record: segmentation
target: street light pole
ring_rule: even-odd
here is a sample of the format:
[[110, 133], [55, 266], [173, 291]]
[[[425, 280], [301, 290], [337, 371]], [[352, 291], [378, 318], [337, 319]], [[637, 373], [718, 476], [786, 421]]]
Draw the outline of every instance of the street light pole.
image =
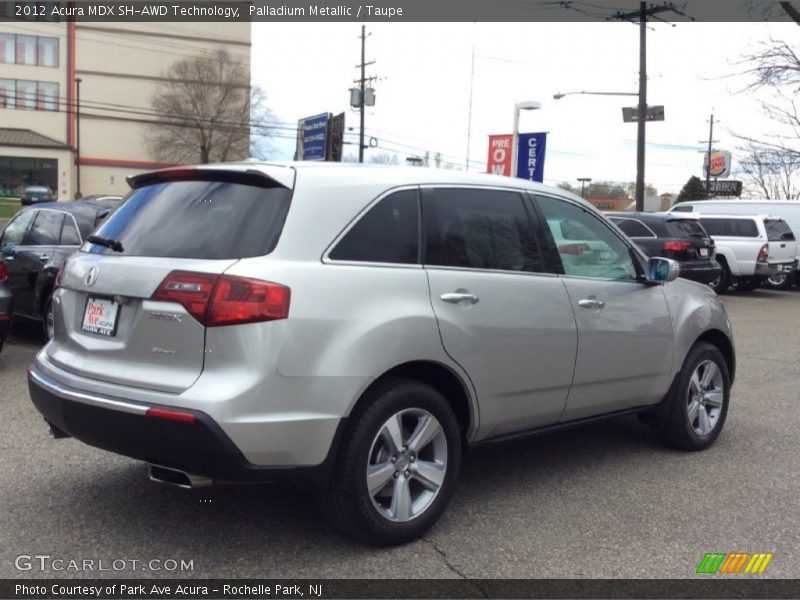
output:
[[541, 103], [537, 101], [523, 101], [515, 104], [512, 137], [512, 146], [511, 169], [510, 177], [516, 177], [518, 164], [519, 123], [520, 113], [521, 110], [536, 110], [541, 108]]
[[82, 196], [80, 182], [81, 184], [80, 171], [80, 87], [82, 80], [81, 78], [75, 78], [76, 90], [76, 103], [75, 107], [76, 121], [76, 187], [75, 198], [79, 200]]
[[646, 45], [647, 15], [647, 6], [643, 0], [640, 4], [640, 57], [639, 80], [639, 94], [637, 124], [637, 167], [636, 190], [636, 212], [644, 212], [644, 205], [645, 183], [644, 179], [645, 167], [645, 131], [647, 104]]
[[590, 178], [577, 178], [577, 179], [581, 184], [581, 198], [585, 198], [585, 184], [590, 182], [593, 180]]

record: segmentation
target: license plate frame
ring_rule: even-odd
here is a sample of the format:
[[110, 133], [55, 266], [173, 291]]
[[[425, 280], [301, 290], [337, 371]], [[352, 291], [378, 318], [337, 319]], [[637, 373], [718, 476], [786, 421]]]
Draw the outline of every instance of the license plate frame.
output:
[[[117, 333], [121, 309], [121, 305], [112, 297], [97, 295], [89, 295], [86, 300], [81, 323], [81, 331], [87, 333], [98, 335], [104, 337], [115, 337]], [[96, 309], [93, 315], [89, 314], [90, 306], [98, 308], [102, 308], [102, 313], [98, 315]], [[97, 321], [93, 319], [87, 324], [88, 317], [100, 317]], [[105, 315], [106, 310], [113, 310], [113, 314]]]

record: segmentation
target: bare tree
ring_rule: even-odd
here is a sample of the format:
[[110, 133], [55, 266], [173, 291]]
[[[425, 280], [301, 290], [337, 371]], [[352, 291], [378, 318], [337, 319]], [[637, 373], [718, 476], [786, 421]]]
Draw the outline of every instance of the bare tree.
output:
[[390, 165], [399, 165], [399, 160], [396, 154], [389, 152], [380, 152], [382, 153], [372, 154], [368, 159], [369, 163], [377, 164]]
[[800, 156], [778, 150], [767, 148], [754, 144], [742, 148], [743, 155], [738, 169], [747, 181], [748, 188], [754, 195], [767, 199], [786, 199], [795, 200], [800, 199], [800, 188], [797, 180], [800, 175]]
[[205, 163], [244, 159], [250, 154], [251, 132], [254, 138], [270, 137], [269, 122], [272, 116], [265, 104], [265, 95], [259, 87], [250, 87], [250, 74], [246, 64], [236, 60], [226, 50], [217, 50], [208, 56], [183, 60], [172, 64], [163, 75], [167, 81], [152, 98], [152, 107], [157, 116], [155, 121], [146, 131], [146, 140], [151, 154], [158, 160], [180, 163]]

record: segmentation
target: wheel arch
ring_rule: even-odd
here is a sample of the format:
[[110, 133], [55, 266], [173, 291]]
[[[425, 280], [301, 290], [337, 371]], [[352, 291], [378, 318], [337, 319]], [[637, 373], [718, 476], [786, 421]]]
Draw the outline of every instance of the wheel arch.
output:
[[726, 334], [717, 329], [711, 329], [700, 335], [695, 342], [695, 344], [699, 342], [706, 342], [718, 348], [725, 358], [729, 373], [731, 384], [734, 381], [736, 365], [735, 354], [733, 344]]

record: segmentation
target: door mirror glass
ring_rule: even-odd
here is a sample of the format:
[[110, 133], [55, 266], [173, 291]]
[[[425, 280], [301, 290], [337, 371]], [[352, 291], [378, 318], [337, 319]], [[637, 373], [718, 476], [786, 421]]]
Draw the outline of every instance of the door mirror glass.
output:
[[670, 259], [658, 257], [652, 257], [647, 261], [646, 276], [647, 281], [655, 283], [661, 283], [676, 280], [680, 272], [680, 267], [677, 261]]

